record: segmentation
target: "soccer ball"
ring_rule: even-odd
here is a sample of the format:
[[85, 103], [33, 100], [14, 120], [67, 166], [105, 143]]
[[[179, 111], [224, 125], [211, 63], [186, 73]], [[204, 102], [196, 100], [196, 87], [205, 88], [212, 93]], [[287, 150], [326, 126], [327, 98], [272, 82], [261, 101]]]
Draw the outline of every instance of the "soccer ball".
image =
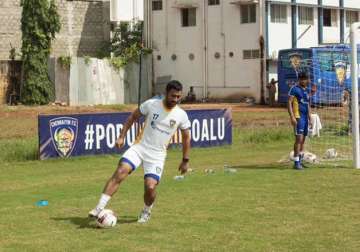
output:
[[[316, 163], [317, 161], [317, 156], [314, 154], [309, 152], [305, 152], [304, 155], [303, 160], [308, 163]], [[291, 151], [289, 155], [289, 159], [292, 161], [294, 161], [294, 151]]]
[[304, 155], [304, 161], [308, 163], [316, 163], [317, 161], [317, 156], [314, 154], [309, 152], [305, 152]]
[[115, 214], [112, 210], [108, 209], [103, 209], [98, 215], [96, 221], [97, 226], [101, 228], [108, 228], [113, 227], [115, 226], [117, 222], [117, 218]]
[[337, 151], [333, 148], [327, 150], [326, 151], [325, 155], [327, 159], [335, 159], [338, 155]]

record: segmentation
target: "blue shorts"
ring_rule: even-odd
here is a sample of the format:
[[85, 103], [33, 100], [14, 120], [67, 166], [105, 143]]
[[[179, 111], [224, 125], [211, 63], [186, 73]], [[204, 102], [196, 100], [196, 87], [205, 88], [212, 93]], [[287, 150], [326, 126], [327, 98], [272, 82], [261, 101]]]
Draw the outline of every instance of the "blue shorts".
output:
[[301, 118], [297, 118], [297, 124], [295, 128], [295, 135], [300, 135], [307, 136], [308, 134], [308, 118], [306, 117], [299, 117]]

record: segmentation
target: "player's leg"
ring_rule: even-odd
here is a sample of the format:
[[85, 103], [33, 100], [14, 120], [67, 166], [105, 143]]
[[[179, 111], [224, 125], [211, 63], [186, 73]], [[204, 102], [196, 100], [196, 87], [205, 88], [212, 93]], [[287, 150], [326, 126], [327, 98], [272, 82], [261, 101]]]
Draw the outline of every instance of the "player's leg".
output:
[[132, 171], [132, 165], [126, 162], [119, 162], [118, 168], [117, 168], [113, 174], [109, 179], [105, 185], [104, 189], [103, 190], [103, 194], [110, 195], [108, 196], [113, 196], [113, 194], [115, 194], [119, 187], [121, 183], [122, 182], [123, 182]]
[[146, 177], [144, 180], [144, 202], [145, 206], [150, 207], [152, 206], [155, 200], [156, 196], [156, 187], [159, 181], [151, 177]]
[[159, 182], [155, 179], [151, 177], [146, 177], [144, 180], [144, 207], [140, 214], [138, 221], [140, 223], [145, 223], [149, 221], [151, 215], [151, 211], [156, 197], [156, 187], [158, 183]]
[[294, 153], [294, 168], [300, 170], [304, 168], [301, 166], [300, 155], [302, 143], [304, 139], [304, 126], [303, 119], [302, 121], [301, 118], [297, 120], [297, 124], [295, 128], [295, 134]]
[[295, 139], [294, 148], [294, 168], [297, 169], [302, 169], [301, 164], [300, 158], [301, 144], [303, 140], [303, 135], [299, 135], [301, 134], [297, 135], [296, 135]]
[[162, 174], [163, 166], [163, 162], [153, 163], [149, 163], [144, 161], [144, 174], [145, 172], [144, 179], [144, 207], [140, 214], [138, 221], [140, 223], [144, 223], [148, 221], [149, 221], [151, 214], [151, 210], [155, 201], [156, 197], [156, 188], [160, 180]]
[[303, 136], [301, 140], [300, 147], [300, 153], [299, 155], [301, 164], [305, 167], [302, 163], [304, 158], [305, 146], [305, 141], [308, 134], [308, 123], [306, 119], [306, 123], [304, 125], [302, 133]]
[[137, 153], [137, 152], [130, 148], [123, 156], [120, 160], [117, 168], [113, 174], [106, 183], [97, 205], [94, 209], [89, 212], [89, 216], [94, 217], [98, 215], [106, 206], [110, 200], [112, 196], [116, 193], [121, 183], [126, 179], [128, 175], [138, 167], [141, 163], [141, 159]]

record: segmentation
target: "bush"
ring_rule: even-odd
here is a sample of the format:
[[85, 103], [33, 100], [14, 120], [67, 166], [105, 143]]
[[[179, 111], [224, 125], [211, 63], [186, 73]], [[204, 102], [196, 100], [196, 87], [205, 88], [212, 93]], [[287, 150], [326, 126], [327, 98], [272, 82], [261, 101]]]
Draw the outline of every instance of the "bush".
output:
[[22, 55], [24, 75], [24, 82], [21, 91], [21, 101], [25, 104], [31, 105], [36, 104], [42, 105], [47, 104], [54, 99], [54, 88], [48, 75], [47, 63], [51, 47], [51, 41], [55, 38], [55, 34], [60, 31], [60, 20], [54, 0], [48, 1], [50, 0], [21, 0], [22, 12], [21, 24], [22, 36]]

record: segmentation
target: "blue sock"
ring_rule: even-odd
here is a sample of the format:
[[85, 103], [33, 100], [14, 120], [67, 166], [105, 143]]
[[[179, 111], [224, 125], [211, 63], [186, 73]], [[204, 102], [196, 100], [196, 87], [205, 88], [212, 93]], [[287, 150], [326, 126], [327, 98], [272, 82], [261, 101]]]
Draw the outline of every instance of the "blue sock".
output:
[[300, 157], [299, 156], [295, 156], [294, 158], [294, 162], [295, 166], [299, 166], [301, 164]]

